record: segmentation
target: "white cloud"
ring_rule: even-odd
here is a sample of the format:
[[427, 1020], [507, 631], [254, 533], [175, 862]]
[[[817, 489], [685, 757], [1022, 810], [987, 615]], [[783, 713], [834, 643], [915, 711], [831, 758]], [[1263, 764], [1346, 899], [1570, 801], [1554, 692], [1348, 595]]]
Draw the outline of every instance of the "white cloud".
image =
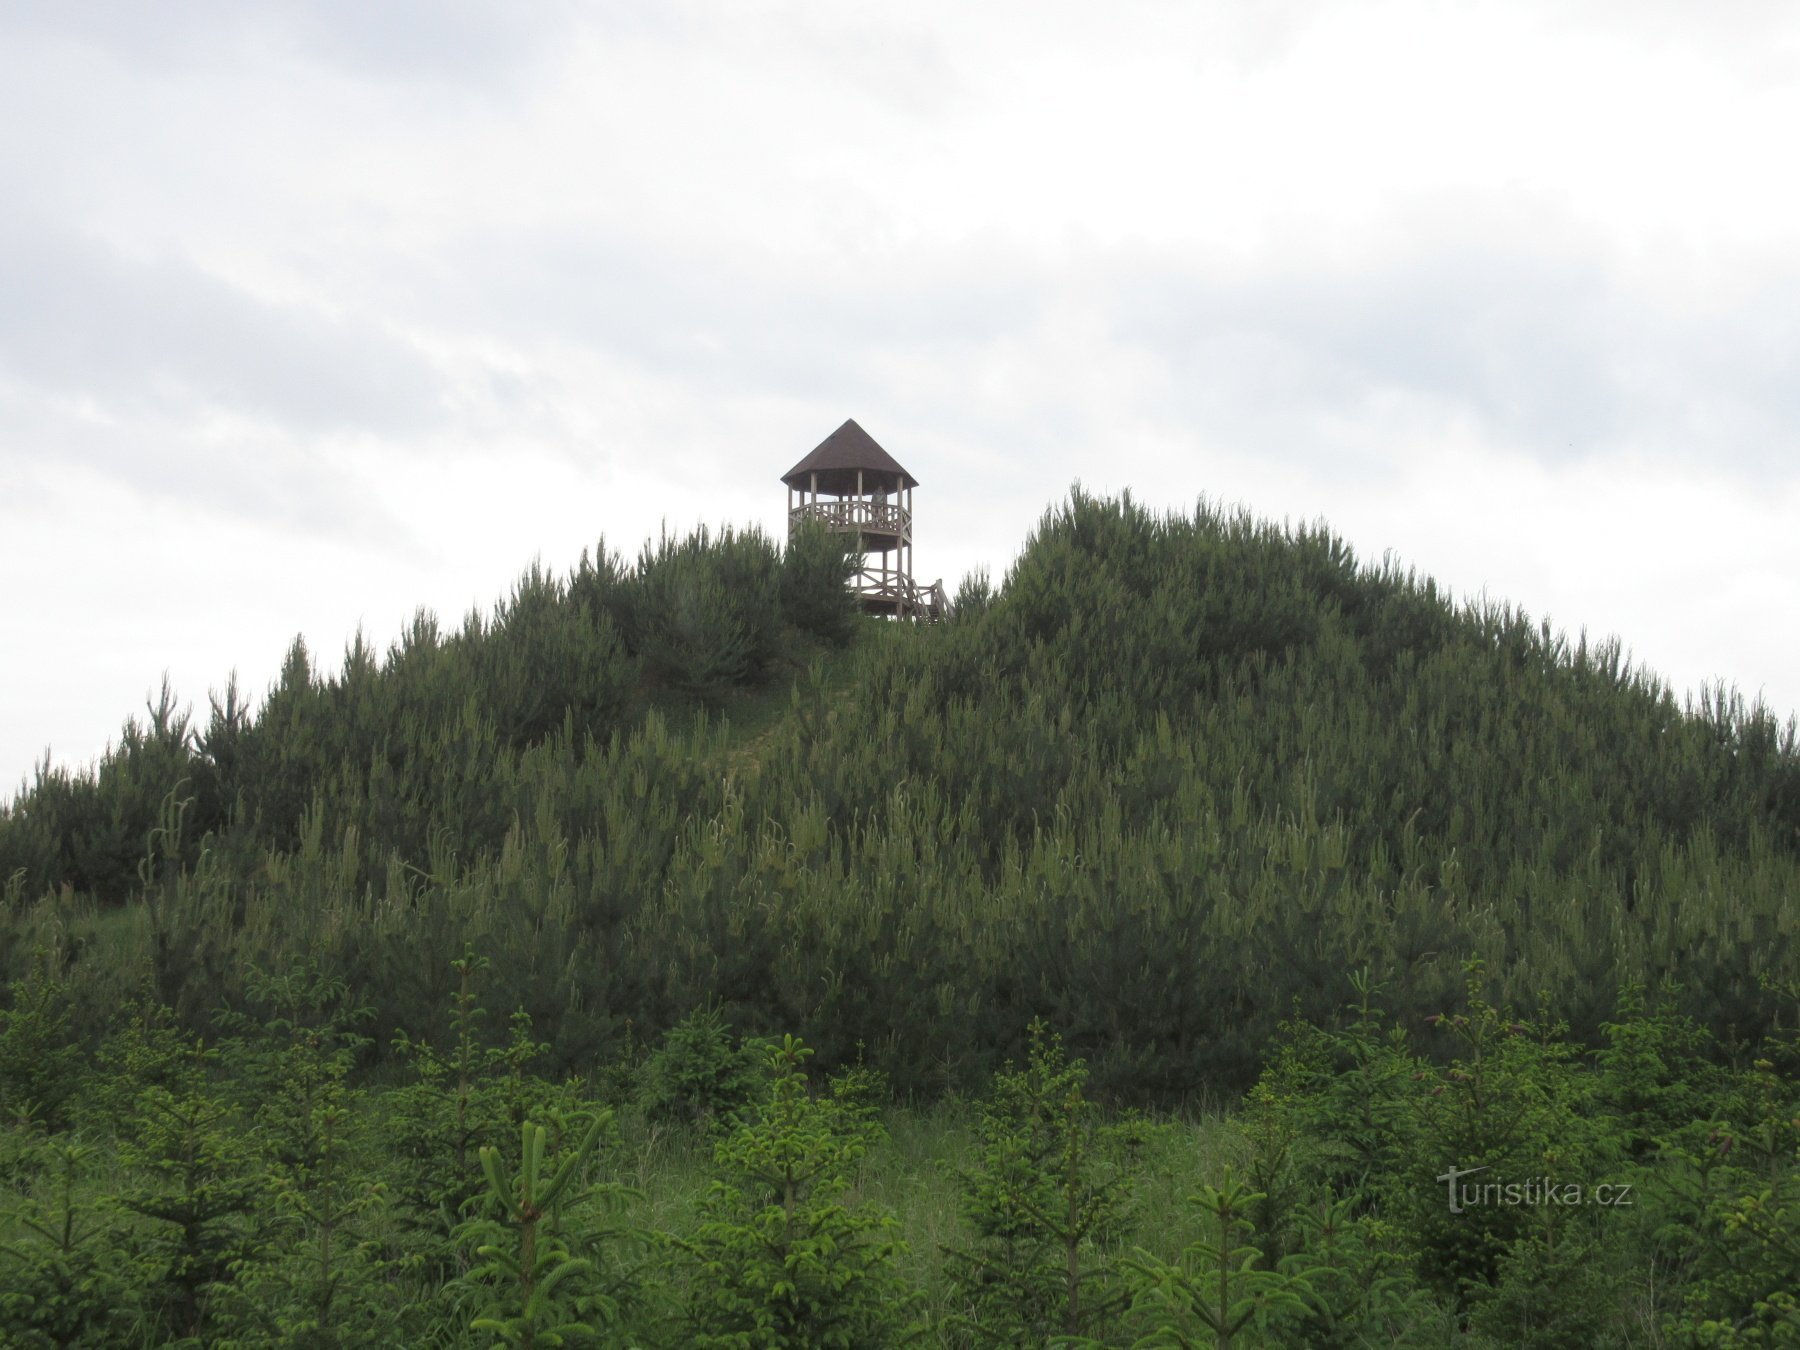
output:
[[[534, 553], [561, 569], [600, 535], [629, 552], [664, 520], [780, 524], [779, 472], [853, 414], [921, 478], [919, 567], [929, 576], [1005, 566], [1047, 503], [1075, 481], [1183, 509], [1204, 492], [1274, 516], [1327, 517], [1368, 557], [1390, 548], [1449, 582], [1623, 638], [1682, 687], [1718, 675], [1800, 706], [1800, 645], [1774, 617], [1796, 609], [1800, 328], [1800, 188], [1781, 170], [1800, 111], [1800, 28], [1788, 6], [1432, 4], [1064, 4], [676, 3], [517, 7], [461, 0], [451, 5], [195, 4], [164, 13], [125, 3], [11, 5], [0, 24], [0, 574], [7, 650], [56, 655], [3, 664], [0, 776], [16, 779], [47, 740], [77, 760], [95, 752], [166, 666], [190, 698], [237, 666], [261, 690], [295, 630], [334, 655], [360, 618], [385, 642], [420, 602], [452, 619], [505, 589]], [[160, 599], [177, 582], [207, 602], [177, 614]]]

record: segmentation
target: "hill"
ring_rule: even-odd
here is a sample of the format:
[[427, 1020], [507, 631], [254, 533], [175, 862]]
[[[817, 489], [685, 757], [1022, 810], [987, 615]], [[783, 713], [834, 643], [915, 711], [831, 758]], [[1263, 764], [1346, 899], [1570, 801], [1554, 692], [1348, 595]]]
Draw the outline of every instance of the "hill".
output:
[[42, 949], [93, 1020], [146, 986], [197, 1030], [244, 1001], [246, 972], [310, 959], [375, 1008], [376, 1036], [441, 1024], [466, 943], [489, 959], [493, 1003], [525, 1008], [566, 1066], [608, 1060], [709, 1004], [745, 1032], [798, 1031], [829, 1065], [866, 1057], [904, 1094], [967, 1088], [1021, 1049], [1026, 1022], [1042, 1015], [1091, 1063], [1098, 1090], [1164, 1103], [1246, 1085], [1282, 1018], [1326, 1019], [1355, 998], [1351, 976], [1368, 970], [1403, 1024], [1458, 1005], [1465, 961], [1481, 958], [1502, 994], [1595, 1037], [1627, 984], [1675, 985], [1675, 1005], [1709, 1027], [1729, 1053], [1755, 1044], [1780, 1018], [1779, 989], [1800, 976], [1800, 755], [1795, 728], [1720, 692], [1686, 708], [1612, 644], [1574, 642], [1512, 608], [1455, 606], [1428, 578], [1358, 560], [1324, 528], [1287, 529], [1207, 507], [1171, 518], [1077, 492], [1045, 518], [998, 590], [966, 582], [949, 622], [912, 628], [857, 618], [841, 597], [842, 564], [822, 537], [782, 552], [755, 532], [660, 541], [628, 567], [602, 549], [564, 581], [532, 570], [495, 614], [447, 635], [426, 615], [385, 655], [358, 640], [329, 674], [297, 643], [260, 710], [230, 691], [197, 728], [167, 693], [90, 774], [45, 769], [0, 816], [0, 974], [14, 979]]

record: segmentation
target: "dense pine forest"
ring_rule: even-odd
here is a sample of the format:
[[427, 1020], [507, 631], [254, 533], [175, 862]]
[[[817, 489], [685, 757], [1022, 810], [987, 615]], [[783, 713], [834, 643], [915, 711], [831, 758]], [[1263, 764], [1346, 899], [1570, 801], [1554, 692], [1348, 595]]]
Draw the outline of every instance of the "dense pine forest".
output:
[[449, 630], [423, 612], [385, 653], [359, 639], [331, 666], [296, 641], [266, 698], [227, 686], [198, 720], [167, 687], [91, 770], [42, 765], [0, 817], [0, 1345], [1349, 1346], [1800, 1345], [1800, 750], [1795, 727], [1718, 690], [1685, 705], [1612, 642], [1575, 641], [1513, 608], [1463, 605], [1393, 563], [1364, 564], [1324, 528], [1283, 528], [1208, 507], [1170, 517], [1077, 492], [1046, 517], [998, 588], [971, 577], [944, 623], [892, 624], [859, 616], [831, 538], [729, 531], [656, 541], [629, 561], [601, 547], [565, 578], [530, 569], [496, 610]]

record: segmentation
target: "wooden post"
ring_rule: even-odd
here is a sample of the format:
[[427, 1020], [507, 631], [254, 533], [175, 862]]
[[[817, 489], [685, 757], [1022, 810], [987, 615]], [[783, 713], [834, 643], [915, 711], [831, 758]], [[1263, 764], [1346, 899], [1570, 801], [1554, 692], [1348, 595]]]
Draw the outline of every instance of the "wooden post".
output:
[[904, 540], [906, 573], [909, 591], [913, 582], [913, 532], [912, 509], [912, 490], [909, 486], [905, 492], [905, 529]]

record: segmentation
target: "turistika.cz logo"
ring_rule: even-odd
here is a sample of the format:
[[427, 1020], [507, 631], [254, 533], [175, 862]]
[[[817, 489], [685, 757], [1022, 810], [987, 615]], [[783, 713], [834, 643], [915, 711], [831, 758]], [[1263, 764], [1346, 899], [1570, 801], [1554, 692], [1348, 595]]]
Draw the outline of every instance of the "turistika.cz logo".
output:
[[1451, 1168], [1435, 1180], [1446, 1184], [1450, 1212], [1457, 1215], [1473, 1207], [1562, 1206], [1598, 1205], [1609, 1207], [1630, 1207], [1632, 1185], [1625, 1183], [1602, 1183], [1591, 1186], [1544, 1177], [1531, 1178], [1521, 1182], [1467, 1182], [1462, 1179], [1490, 1170], [1488, 1165], [1469, 1169]]

